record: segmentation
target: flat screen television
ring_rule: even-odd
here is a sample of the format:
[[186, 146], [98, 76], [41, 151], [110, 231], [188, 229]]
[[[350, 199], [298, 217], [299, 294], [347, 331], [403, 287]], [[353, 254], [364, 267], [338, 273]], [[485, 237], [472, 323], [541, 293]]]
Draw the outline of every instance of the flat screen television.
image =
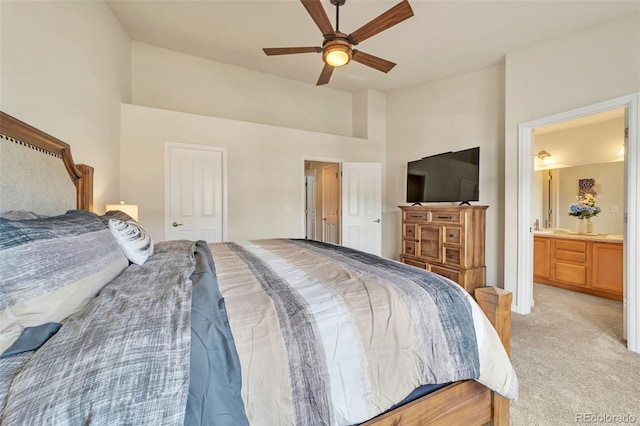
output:
[[461, 151], [444, 153], [423, 158], [419, 160], [408, 162], [407, 167], [407, 184], [406, 199], [407, 203], [440, 202], [460, 202], [479, 201], [479, 146]]

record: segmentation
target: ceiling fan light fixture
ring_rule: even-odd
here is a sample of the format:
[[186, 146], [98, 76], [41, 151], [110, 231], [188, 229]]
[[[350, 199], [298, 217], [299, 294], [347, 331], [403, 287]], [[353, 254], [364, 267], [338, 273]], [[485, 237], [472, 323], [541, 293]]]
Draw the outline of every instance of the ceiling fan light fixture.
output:
[[346, 41], [337, 39], [335, 40], [327, 41], [324, 46], [323, 51], [323, 61], [327, 64], [334, 67], [339, 67], [347, 64], [351, 61], [352, 53], [351, 45]]

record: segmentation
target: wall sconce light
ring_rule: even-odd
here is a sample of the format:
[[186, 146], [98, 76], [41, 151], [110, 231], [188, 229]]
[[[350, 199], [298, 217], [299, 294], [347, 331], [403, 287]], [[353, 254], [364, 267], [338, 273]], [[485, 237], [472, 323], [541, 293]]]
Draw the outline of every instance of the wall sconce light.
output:
[[131, 204], [127, 204], [126, 205], [124, 201], [120, 201], [120, 204], [106, 204], [106, 211], [114, 210], [118, 210], [123, 212], [127, 214], [136, 221], [138, 221], [138, 205]]
[[544, 150], [542, 150], [536, 154], [536, 157], [541, 160], [544, 164], [549, 164], [553, 162], [552, 155], [552, 154]]

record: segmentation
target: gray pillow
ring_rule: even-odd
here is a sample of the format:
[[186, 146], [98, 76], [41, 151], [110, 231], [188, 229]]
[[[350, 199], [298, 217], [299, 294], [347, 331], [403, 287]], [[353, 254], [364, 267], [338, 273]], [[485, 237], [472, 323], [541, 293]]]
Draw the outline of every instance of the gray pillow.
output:
[[87, 211], [72, 210], [60, 216], [22, 221], [13, 221], [0, 218], [0, 312], [0, 354], [16, 341], [26, 327], [34, 327], [51, 322], [58, 322], [79, 311], [110, 281], [117, 276], [128, 266], [128, 262], [110, 231], [95, 214]]
[[11, 210], [1, 214], [0, 217], [9, 220], [23, 220], [38, 219], [42, 217], [31, 211], [16, 210]]
[[98, 217], [104, 224], [108, 226], [109, 219], [116, 219], [125, 222], [131, 221], [138, 222], [126, 213], [122, 211], [118, 210], [109, 210], [103, 215]]

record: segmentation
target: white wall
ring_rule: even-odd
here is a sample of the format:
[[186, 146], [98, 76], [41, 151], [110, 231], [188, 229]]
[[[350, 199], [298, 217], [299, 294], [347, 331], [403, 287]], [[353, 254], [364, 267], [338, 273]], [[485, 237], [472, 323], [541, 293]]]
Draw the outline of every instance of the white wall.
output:
[[130, 101], [130, 40], [106, 4], [102, 2], [57, 1], [53, 2], [23, 2], [1, 1], [0, 6], [0, 52], [1, 57], [0, 78], [0, 108], [5, 112], [70, 144], [75, 161], [93, 166], [95, 170], [94, 209], [103, 213], [106, 202], [117, 202], [119, 198], [119, 147], [120, 103]]
[[505, 64], [505, 211], [504, 280], [505, 288], [514, 292], [514, 301], [517, 300], [516, 288], [517, 266], [517, 232], [519, 226], [530, 226], [530, 224], [519, 224], [517, 211], [518, 181], [517, 167], [518, 147], [517, 128], [518, 124], [620, 96], [640, 91], [640, 15], [632, 16], [507, 54]]
[[347, 136], [352, 136], [352, 97], [351, 93], [324, 87], [320, 87], [194, 56], [137, 42], [132, 42], [132, 103], [139, 105], [245, 121]]
[[[121, 129], [122, 151], [121, 162], [122, 198], [139, 206], [140, 221], [157, 241], [164, 240], [164, 142], [169, 141], [227, 147], [228, 158], [228, 237], [230, 241], [275, 237], [303, 237], [304, 193], [304, 168], [303, 157], [327, 157], [350, 161], [371, 161], [382, 162], [384, 158], [384, 141], [373, 141], [219, 118], [131, 105], [122, 105], [122, 124]], [[294, 207], [293, 213], [283, 213], [286, 206]]]
[[502, 66], [496, 66], [389, 94], [387, 107], [388, 115], [386, 178], [386, 193], [383, 205], [385, 230], [389, 243], [383, 246], [383, 256], [397, 258], [400, 252], [401, 234], [401, 222], [399, 205], [406, 205], [406, 162], [430, 155], [480, 146], [480, 201], [476, 204], [487, 205], [486, 248], [487, 283], [492, 285], [497, 283], [502, 269], [500, 243], [502, 239], [503, 207], [501, 195], [503, 163], [504, 70]]

